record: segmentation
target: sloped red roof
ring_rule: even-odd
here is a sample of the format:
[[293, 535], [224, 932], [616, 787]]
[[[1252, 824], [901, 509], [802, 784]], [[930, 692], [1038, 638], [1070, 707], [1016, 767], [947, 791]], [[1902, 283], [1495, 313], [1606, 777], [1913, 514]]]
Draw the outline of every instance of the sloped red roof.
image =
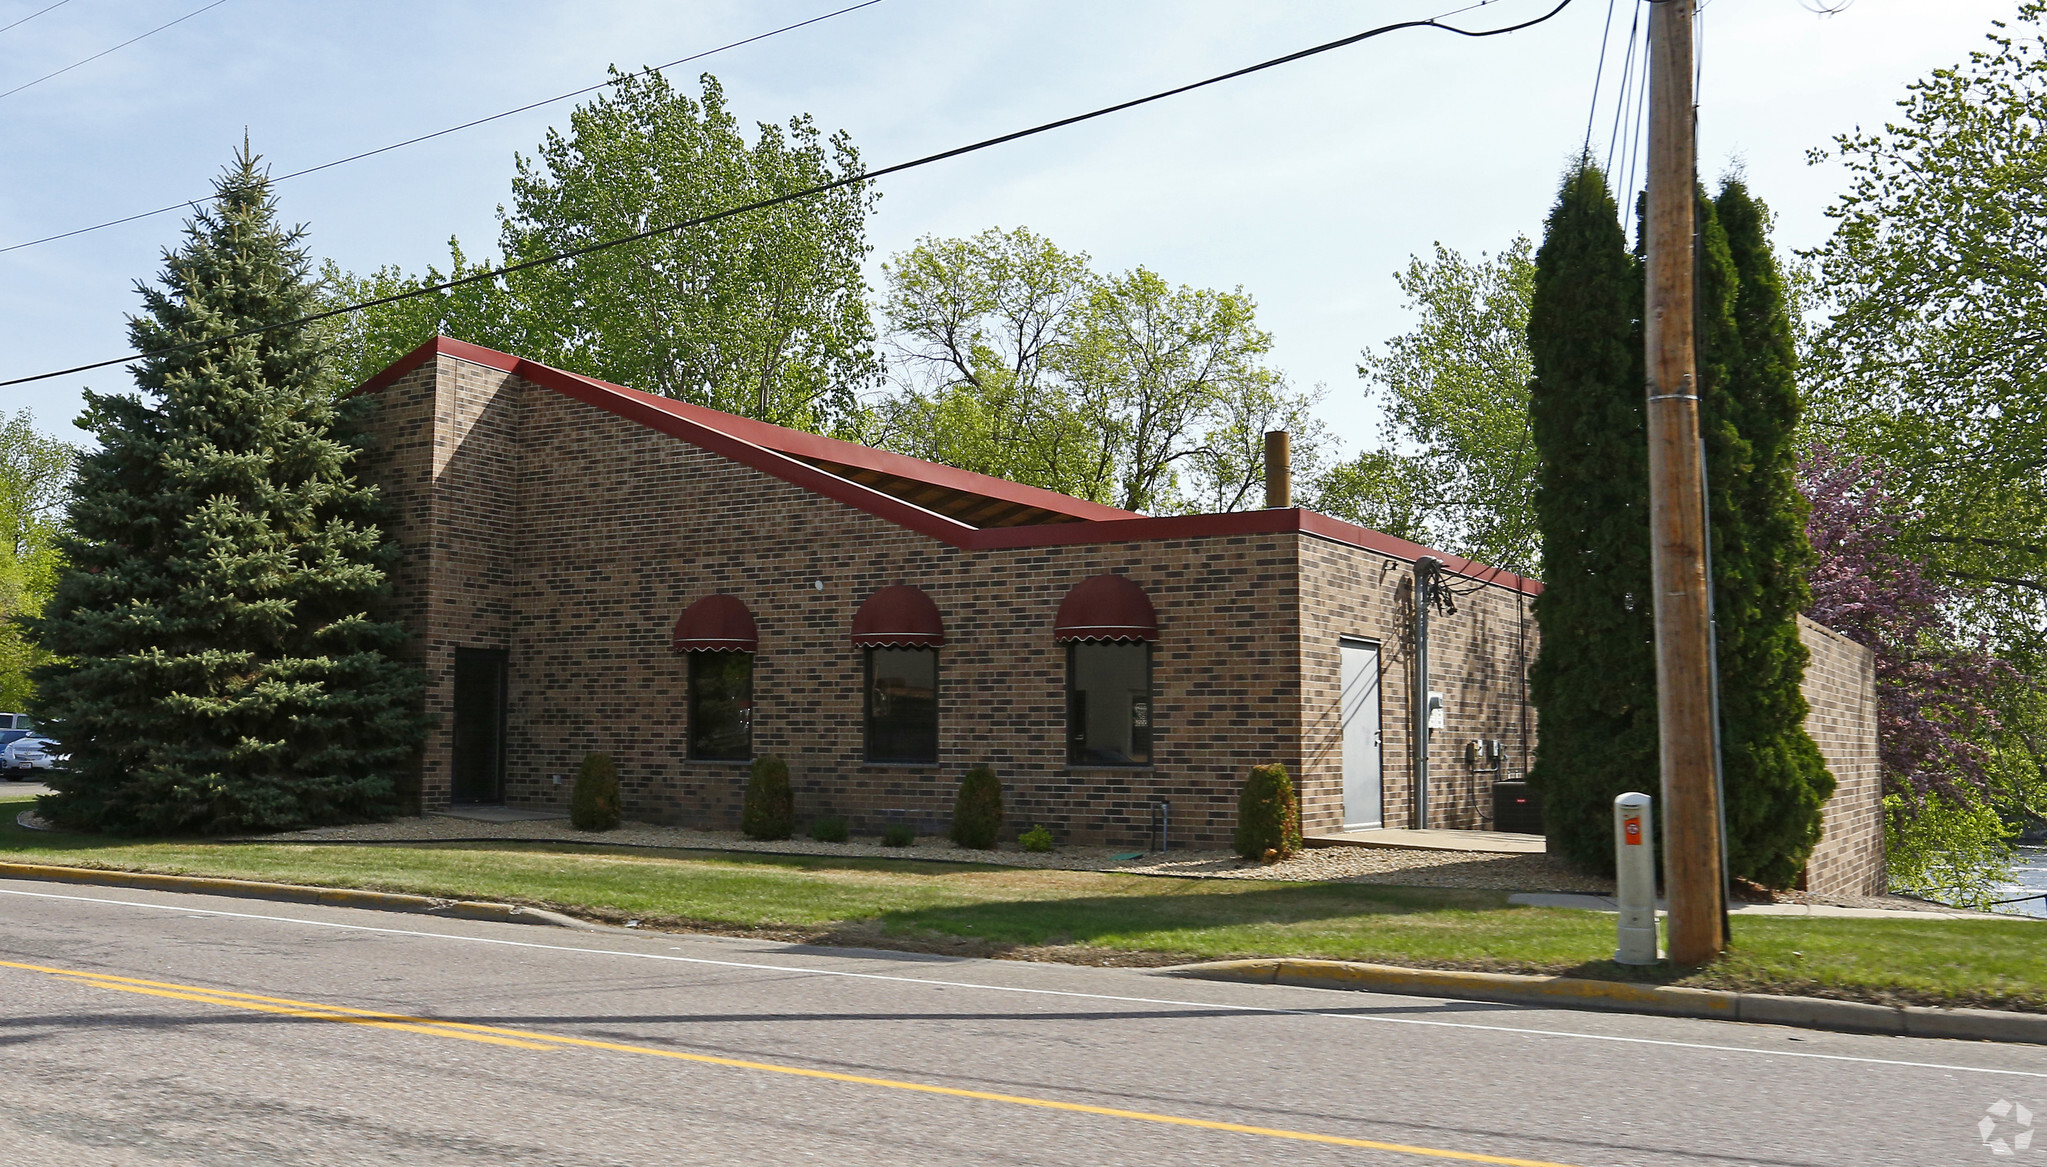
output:
[[1532, 595], [1542, 589], [1537, 581], [1300, 508], [1270, 509], [1206, 515], [1150, 517], [1029, 486], [778, 426], [638, 391], [447, 337], [434, 337], [365, 382], [356, 392], [379, 391], [439, 354], [506, 372], [931, 537], [970, 550], [1300, 532], [1408, 562], [1423, 556], [1435, 556], [1448, 573]]

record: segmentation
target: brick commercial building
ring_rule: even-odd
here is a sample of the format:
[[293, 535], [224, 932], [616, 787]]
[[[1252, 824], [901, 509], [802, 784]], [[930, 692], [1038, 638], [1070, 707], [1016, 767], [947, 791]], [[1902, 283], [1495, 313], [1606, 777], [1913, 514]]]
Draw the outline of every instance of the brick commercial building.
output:
[[[985, 761], [1003, 777], [1010, 832], [1041, 822], [1063, 841], [1144, 845], [1168, 803], [1175, 845], [1228, 846], [1242, 777], [1253, 764], [1283, 762], [1301, 789], [1304, 830], [1491, 827], [1494, 785], [1525, 774], [1534, 730], [1525, 677], [1534, 653], [1533, 582], [1294, 507], [1206, 516], [1150, 517], [652, 396], [442, 337], [419, 348], [363, 386], [373, 397], [366, 475], [383, 488], [403, 555], [393, 592], [428, 680], [427, 712], [437, 715], [416, 779], [425, 808], [466, 801], [560, 808], [581, 757], [600, 750], [616, 760], [629, 817], [716, 827], [736, 827], [750, 758], [773, 752], [789, 762], [800, 819], [836, 813], [864, 832], [894, 821], [942, 833], [960, 773]], [[1851, 644], [1821, 633], [1807, 691], [1840, 722], [1828, 757], [1860, 748], [1858, 680]], [[1829, 866], [1829, 883], [1867, 882], [1865, 839]], [[1440, 568], [1418, 621], [1415, 582], [1432, 557]], [[1427, 687], [1416, 686], [1417, 638], [1425, 624]], [[1860, 804], [1837, 816], [1867, 832]], [[1412, 749], [1425, 722], [1429, 749]]]

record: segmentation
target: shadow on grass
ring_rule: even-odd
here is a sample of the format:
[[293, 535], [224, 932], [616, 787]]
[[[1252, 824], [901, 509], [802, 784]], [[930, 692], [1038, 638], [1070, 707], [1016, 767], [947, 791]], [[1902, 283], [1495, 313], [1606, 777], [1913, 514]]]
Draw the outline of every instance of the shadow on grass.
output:
[[972, 947], [999, 955], [1013, 950], [1069, 947], [1150, 952], [1189, 958], [1286, 954], [1344, 959], [1427, 959], [1459, 963], [1497, 960], [1499, 953], [1528, 947], [1559, 948], [1544, 963], [1575, 962], [1583, 959], [1582, 929], [1559, 923], [1556, 913], [1511, 905], [1502, 892], [1348, 884], [1245, 885], [1237, 881], [1189, 882], [1136, 894], [1003, 900], [892, 911], [864, 926], [844, 930], [839, 937], [849, 944], [877, 929], [890, 937], [974, 942]]
[[91, 860], [101, 854], [144, 848], [176, 848], [185, 852], [218, 850], [360, 848], [387, 852], [420, 851], [504, 852], [542, 855], [593, 856], [690, 861], [808, 871], [857, 871], [919, 876], [936, 876], [1017, 870], [1004, 866], [973, 862], [818, 855], [801, 855], [641, 846], [580, 841], [288, 840], [215, 839], [202, 836], [110, 836], [63, 830], [29, 830], [16, 823], [15, 816], [32, 806], [32, 798], [0, 802], [0, 850], [29, 854], [55, 862]]

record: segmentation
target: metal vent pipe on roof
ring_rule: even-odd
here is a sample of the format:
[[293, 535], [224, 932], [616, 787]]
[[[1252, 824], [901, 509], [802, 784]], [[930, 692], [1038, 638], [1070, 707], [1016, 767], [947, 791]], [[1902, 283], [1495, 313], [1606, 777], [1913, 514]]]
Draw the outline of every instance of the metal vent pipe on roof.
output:
[[1291, 477], [1290, 436], [1287, 431], [1267, 431], [1264, 436], [1266, 503], [1268, 509], [1291, 507]]

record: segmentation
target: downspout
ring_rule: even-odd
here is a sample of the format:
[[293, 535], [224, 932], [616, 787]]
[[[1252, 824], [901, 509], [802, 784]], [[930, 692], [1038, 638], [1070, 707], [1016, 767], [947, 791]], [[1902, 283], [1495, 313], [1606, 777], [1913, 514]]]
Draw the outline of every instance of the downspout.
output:
[[1431, 556], [1423, 556], [1414, 562], [1415, 641], [1414, 664], [1415, 679], [1412, 697], [1412, 740], [1414, 801], [1413, 828], [1426, 829], [1428, 825], [1429, 781], [1429, 614], [1430, 598], [1440, 561]]

